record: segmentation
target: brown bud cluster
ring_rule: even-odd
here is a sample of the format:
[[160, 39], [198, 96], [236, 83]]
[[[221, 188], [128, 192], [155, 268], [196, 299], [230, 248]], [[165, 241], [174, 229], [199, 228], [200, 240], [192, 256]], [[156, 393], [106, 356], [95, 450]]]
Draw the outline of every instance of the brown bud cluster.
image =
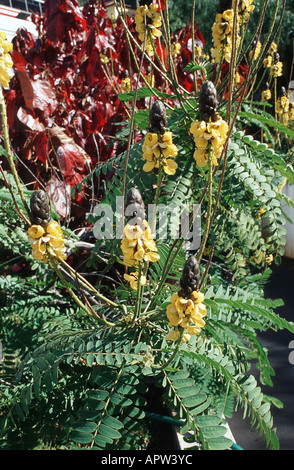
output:
[[44, 226], [48, 225], [51, 219], [50, 212], [50, 207], [49, 202], [47, 196], [45, 192], [41, 190], [37, 190], [32, 193], [30, 200], [31, 222], [32, 224]]
[[197, 290], [197, 287], [200, 280], [200, 269], [199, 265], [195, 256], [191, 255], [187, 260], [184, 266], [180, 283], [181, 287], [181, 291], [179, 293], [180, 297], [185, 295], [189, 297], [192, 292]]
[[164, 105], [161, 101], [158, 100], [154, 102], [150, 111], [149, 117], [150, 121], [150, 129], [149, 127], [150, 132], [151, 132], [163, 134], [164, 133], [167, 126], [167, 124], [166, 109]]
[[146, 216], [144, 204], [141, 194], [138, 188], [134, 187], [128, 190], [126, 197], [126, 202], [125, 215], [128, 217], [135, 218], [139, 219], [136, 221], [139, 223], [146, 219]]
[[210, 81], [206, 81], [201, 87], [199, 97], [199, 102], [200, 118], [207, 122], [211, 119], [212, 121], [216, 121], [218, 119], [217, 108], [219, 102], [217, 98], [217, 93], [214, 84]]

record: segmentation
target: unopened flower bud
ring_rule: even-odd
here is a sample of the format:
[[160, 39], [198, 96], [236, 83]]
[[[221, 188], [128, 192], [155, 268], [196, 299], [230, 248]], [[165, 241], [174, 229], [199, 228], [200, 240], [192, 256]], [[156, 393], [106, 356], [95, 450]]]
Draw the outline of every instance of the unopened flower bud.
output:
[[31, 220], [32, 224], [35, 224], [45, 226], [49, 223], [51, 218], [50, 215], [50, 207], [49, 202], [47, 196], [45, 192], [41, 190], [37, 190], [32, 193], [30, 200]]
[[150, 116], [150, 131], [153, 132], [158, 132], [162, 134], [165, 130], [167, 126], [167, 122], [166, 111], [164, 104], [160, 101], [156, 100], [153, 104], [150, 113], [149, 118]]

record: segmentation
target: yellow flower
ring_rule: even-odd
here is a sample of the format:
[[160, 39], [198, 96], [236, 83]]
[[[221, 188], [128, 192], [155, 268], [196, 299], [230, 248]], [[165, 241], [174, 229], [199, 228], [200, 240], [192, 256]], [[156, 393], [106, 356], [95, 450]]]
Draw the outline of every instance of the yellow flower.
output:
[[13, 75], [12, 66], [13, 68], [13, 62], [11, 56], [8, 52], [11, 52], [13, 48], [12, 43], [6, 40], [6, 35], [4, 32], [0, 32], [0, 81], [4, 89], [7, 89], [9, 86], [9, 82]]
[[123, 253], [123, 261], [126, 266], [137, 266], [140, 261], [146, 262], [149, 261], [154, 262], [158, 261], [160, 257], [157, 251], [156, 243], [153, 239], [153, 236], [146, 220], [144, 220], [141, 225], [135, 225], [127, 224], [124, 229], [124, 237], [121, 243], [121, 249]]
[[287, 113], [289, 110], [290, 104], [290, 100], [285, 96], [283, 96], [277, 100], [277, 104], [276, 109], [277, 113], [280, 114]]
[[261, 98], [262, 102], [263, 102], [267, 101], [271, 99], [271, 93], [270, 89], [265, 89], [267, 90], [262, 91]]
[[[133, 290], [137, 290], [138, 286], [138, 272], [135, 272], [130, 274], [124, 274], [124, 278], [129, 282], [131, 287]], [[146, 277], [142, 275], [140, 278], [140, 283], [141, 285], [145, 285], [146, 283]]]
[[180, 331], [178, 330], [171, 330], [165, 337], [166, 340], [168, 340], [176, 342], [178, 339], [180, 335]]
[[278, 61], [278, 62], [271, 65], [271, 69], [270, 72], [273, 77], [276, 78], [280, 76], [282, 76], [283, 65], [282, 62]]
[[64, 236], [62, 230], [57, 221], [52, 221], [44, 228], [39, 225], [32, 225], [28, 230], [29, 239], [31, 243], [32, 251], [32, 255], [34, 259], [45, 262], [45, 263], [50, 262], [50, 257], [58, 259], [66, 259], [65, 249], [64, 242]]
[[218, 158], [221, 156], [224, 143], [226, 139], [228, 131], [228, 124], [219, 116], [216, 122], [197, 121], [191, 122], [190, 131], [194, 137], [195, 144], [197, 148], [194, 153], [194, 157], [199, 167], [204, 167], [208, 162], [209, 142], [210, 144], [210, 149], [213, 165], [218, 165]]
[[196, 46], [195, 49], [195, 57], [199, 59], [201, 58], [202, 54], [202, 48], [200, 46]]
[[181, 44], [179, 43], [172, 43], [171, 46], [171, 52], [172, 56], [176, 57], [180, 53], [181, 49]]
[[[253, 0], [240, 0], [238, 4], [238, 12], [239, 16], [241, 19], [241, 21], [243, 17], [243, 21], [247, 21], [248, 18], [250, 14], [254, 9], [255, 7], [253, 4]], [[232, 7], [234, 8], [235, 1], [232, 2]]]
[[269, 254], [271, 255], [267, 255], [265, 258], [265, 260], [267, 264], [271, 264], [272, 263], [274, 259], [273, 254]]
[[102, 53], [100, 53], [100, 59], [103, 64], [107, 64], [109, 61], [108, 57], [104, 54]]
[[176, 329], [170, 331], [165, 338], [174, 341], [178, 340], [180, 329], [183, 328], [184, 330], [183, 342], [188, 341], [191, 335], [199, 335], [202, 329], [205, 325], [204, 317], [206, 316], [206, 307], [204, 303], [204, 294], [199, 291], [193, 291], [189, 298], [181, 297], [179, 293], [175, 293], [171, 296], [170, 303], [166, 309], [166, 313], [168, 321], [168, 326], [172, 327]]
[[[259, 40], [256, 45], [256, 47], [255, 47], [249, 52], [249, 56], [250, 60], [255, 60], [259, 57], [262, 45], [261, 44]], [[253, 54], [254, 52], [254, 56]]]
[[44, 236], [45, 231], [43, 227], [39, 225], [33, 225], [29, 227], [28, 230], [29, 237], [33, 239], [39, 239], [43, 234]]
[[172, 132], [167, 131], [159, 136], [155, 133], [150, 132], [146, 134], [142, 148], [143, 153], [143, 157], [146, 161], [142, 169], [146, 172], [150, 172], [155, 168], [159, 167], [160, 161], [162, 164], [163, 170], [166, 174], [171, 175], [175, 174], [176, 170], [178, 166], [174, 159], [177, 155], [178, 151], [177, 147], [173, 144], [172, 139]]
[[129, 77], [127, 77], [123, 79], [121, 83], [121, 87], [123, 91], [124, 92], [126, 93], [131, 91], [132, 87], [131, 86], [131, 81]]
[[278, 48], [277, 44], [274, 42], [272, 42], [270, 47], [269, 48], [269, 52], [272, 56], [276, 51], [277, 53]]
[[149, 55], [153, 55], [154, 53], [152, 44], [152, 40], [156, 38], [161, 36], [161, 31], [158, 29], [162, 24], [160, 13], [158, 12], [155, 4], [139, 6], [136, 11], [135, 20], [135, 30], [139, 33], [139, 37], [140, 41], [145, 42], [145, 47]]
[[[216, 15], [215, 21], [212, 27], [212, 35], [214, 44], [211, 52], [213, 61], [219, 64], [223, 58], [226, 62], [230, 62], [231, 58], [232, 44], [232, 39], [234, 16], [234, 9], [228, 9], [223, 12]], [[240, 39], [238, 38], [237, 42], [237, 46]]]
[[264, 68], [268, 68], [271, 67], [273, 58], [272, 57], [270, 54], [268, 54], [263, 61], [263, 64]]

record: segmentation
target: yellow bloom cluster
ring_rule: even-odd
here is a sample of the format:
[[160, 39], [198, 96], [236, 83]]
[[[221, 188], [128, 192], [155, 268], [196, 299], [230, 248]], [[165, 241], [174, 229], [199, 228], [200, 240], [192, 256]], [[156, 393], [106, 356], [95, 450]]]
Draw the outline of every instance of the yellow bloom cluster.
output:
[[0, 32], [0, 81], [3, 87], [3, 88], [7, 89], [9, 85], [9, 82], [13, 75], [12, 69], [13, 63], [11, 56], [9, 53], [13, 48], [12, 44], [8, 41], [4, 32]]
[[277, 44], [274, 42], [272, 42], [269, 48], [269, 53], [272, 55], [277, 52], [278, 48]]
[[169, 321], [168, 325], [175, 328], [167, 334], [165, 338], [172, 341], [177, 341], [181, 333], [181, 328], [185, 328], [185, 332], [181, 341], [185, 342], [189, 341], [191, 335], [199, 335], [202, 329], [205, 325], [205, 321], [203, 319], [207, 313], [205, 304], [203, 303], [204, 299], [204, 294], [199, 291], [193, 291], [189, 298], [181, 297], [177, 292], [171, 296], [171, 302], [167, 307], [166, 314]]
[[[255, 6], [253, 4], [253, 0], [240, 0], [238, 4], [238, 12], [239, 16], [243, 18], [243, 21], [247, 21], [251, 12], [255, 9]], [[235, 1], [232, 2], [232, 7], [234, 8]]]
[[139, 225], [135, 225], [127, 224], [124, 229], [124, 237], [121, 244], [121, 248], [123, 253], [123, 261], [125, 265], [129, 267], [133, 266], [137, 267], [140, 262], [145, 262], [149, 261], [154, 262], [158, 261], [160, 257], [157, 251], [156, 243], [153, 239], [152, 233], [147, 221], [145, 220]]
[[264, 58], [263, 63], [264, 68], [267, 68], [271, 67], [273, 59], [272, 55], [269, 54]]
[[227, 136], [228, 130], [228, 125], [219, 115], [218, 118], [215, 122], [197, 121], [192, 122], [190, 129], [191, 132], [194, 137], [195, 144], [197, 148], [194, 153], [194, 157], [197, 163], [200, 167], [204, 167], [208, 163], [209, 155], [209, 150], [211, 151], [212, 165], [218, 165], [218, 158], [222, 155], [223, 146]]
[[155, 4], [150, 4], [149, 6], [145, 4], [146, 5], [139, 6], [136, 11], [137, 13], [135, 17], [136, 30], [139, 34], [140, 41], [144, 42], [145, 38], [145, 47], [149, 55], [154, 55], [152, 40], [161, 36], [162, 32], [158, 29], [162, 24], [160, 13], [158, 12]]
[[283, 65], [281, 61], [276, 61], [278, 62], [272, 63], [270, 71], [270, 73], [274, 79], [275, 78], [282, 76], [283, 69]]
[[175, 42], [171, 44], [171, 53], [173, 57], [175, 57], [180, 54], [181, 48], [181, 44], [177, 42]]
[[268, 88], [263, 91], [262, 90], [261, 97], [262, 102], [263, 102], [267, 101], [271, 99], [271, 92], [269, 88]]
[[107, 55], [101, 52], [100, 55], [100, 59], [103, 64], [107, 64], [109, 61], [108, 57], [106, 56]]
[[288, 112], [289, 110], [290, 105], [290, 101], [288, 97], [286, 96], [281, 96], [277, 101], [276, 105], [276, 109], [277, 113], [281, 115]]
[[198, 60], [199, 59], [202, 57], [202, 48], [198, 45], [196, 45], [195, 50], [195, 56]]
[[255, 47], [249, 52], [249, 56], [250, 60], [255, 60], [259, 57], [261, 50], [262, 45], [260, 41], [258, 41]]
[[122, 91], [126, 93], [130, 92], [132, 88], [131, 85], [131, 81], [129, 77], [125, 77], [127, 78], [122, 79], [121, 85]]
[[55, 221], [51, 221], [45, 228], [40, 225], [33, 225], [29, 227], [28, 231], [29, 239], [31, 243], [32, 251], [32, 255], [34, 259], [45, 262], [45, 263], [50, 262], [50, 257], [57, 259], [66, 259], [65, 251], [64, 238], [63, 232], [59, 224]]
[[279, 121], [288, 126], [289, 122], [294, 120], [294, 109], [288, 97], [286, 96], [282, 96], [277, 100], [276, 105], [276, 111], [278, 115]]
[[221, 13], [217, 13], [215, 21], [212, 27], [212, 34], [214, 45], [211, 52], [212, 58], [216, 63], [220, 63], [223, 58], [226, 62], [230, 62], [231, 58], [232, 46], [232, 39], [234, 16], [234, 9], [229, 9]]
[[156, 133], [150, 132], [146, 134], [142, 148], [143, 153], [143, 157], [146, 161], [142, 169], [146, 172], [150, 172], [155, 168], [159, 168], [161, 162], [163, 169], [166, 174], [171, 175], [175, 174], [176, 170], [178, 166], [174, 159], [178, 155], [178, 150], [175, 144], [173, 144], [172, 137], [172, 132], [166, 131], [161, 135]]

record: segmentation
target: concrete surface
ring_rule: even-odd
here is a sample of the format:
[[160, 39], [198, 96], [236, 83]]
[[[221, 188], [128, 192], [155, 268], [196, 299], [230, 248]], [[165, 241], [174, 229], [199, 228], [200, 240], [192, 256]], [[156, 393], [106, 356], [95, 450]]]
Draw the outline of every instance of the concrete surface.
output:
[[[264, 347], [268, 349], [268, 356], [275, 373], [272, 379], [273, 383], [273, 387], [263, 387], [262, 390], [266, 394], [277, 398], [284, 403], [283, 409], [272, 408], [274, 423], [280, 443], [280, 450], [294, 450], [294, 335], [286, 330], [280, 330], [277, 332], [269, 331], [260, 335], [259, 338]], [[272, 276], [266, 287], [266, 298], [282, 298], [284, 302], [284, 306], [275, 310], [277, 314], [289, 321], [294, 321], [294, 260], [285, 258], [280, 266], [272, 268], [273, 272]], [[259, 439], [259, 433], [251, 431], [249, 418], [244, 420], [241, 410], [228, 422], [236, 442], [245, 450], [268, 450], [264, 438]], [[257, 378], [259, 373], [253, 368], [252, 371]]]

